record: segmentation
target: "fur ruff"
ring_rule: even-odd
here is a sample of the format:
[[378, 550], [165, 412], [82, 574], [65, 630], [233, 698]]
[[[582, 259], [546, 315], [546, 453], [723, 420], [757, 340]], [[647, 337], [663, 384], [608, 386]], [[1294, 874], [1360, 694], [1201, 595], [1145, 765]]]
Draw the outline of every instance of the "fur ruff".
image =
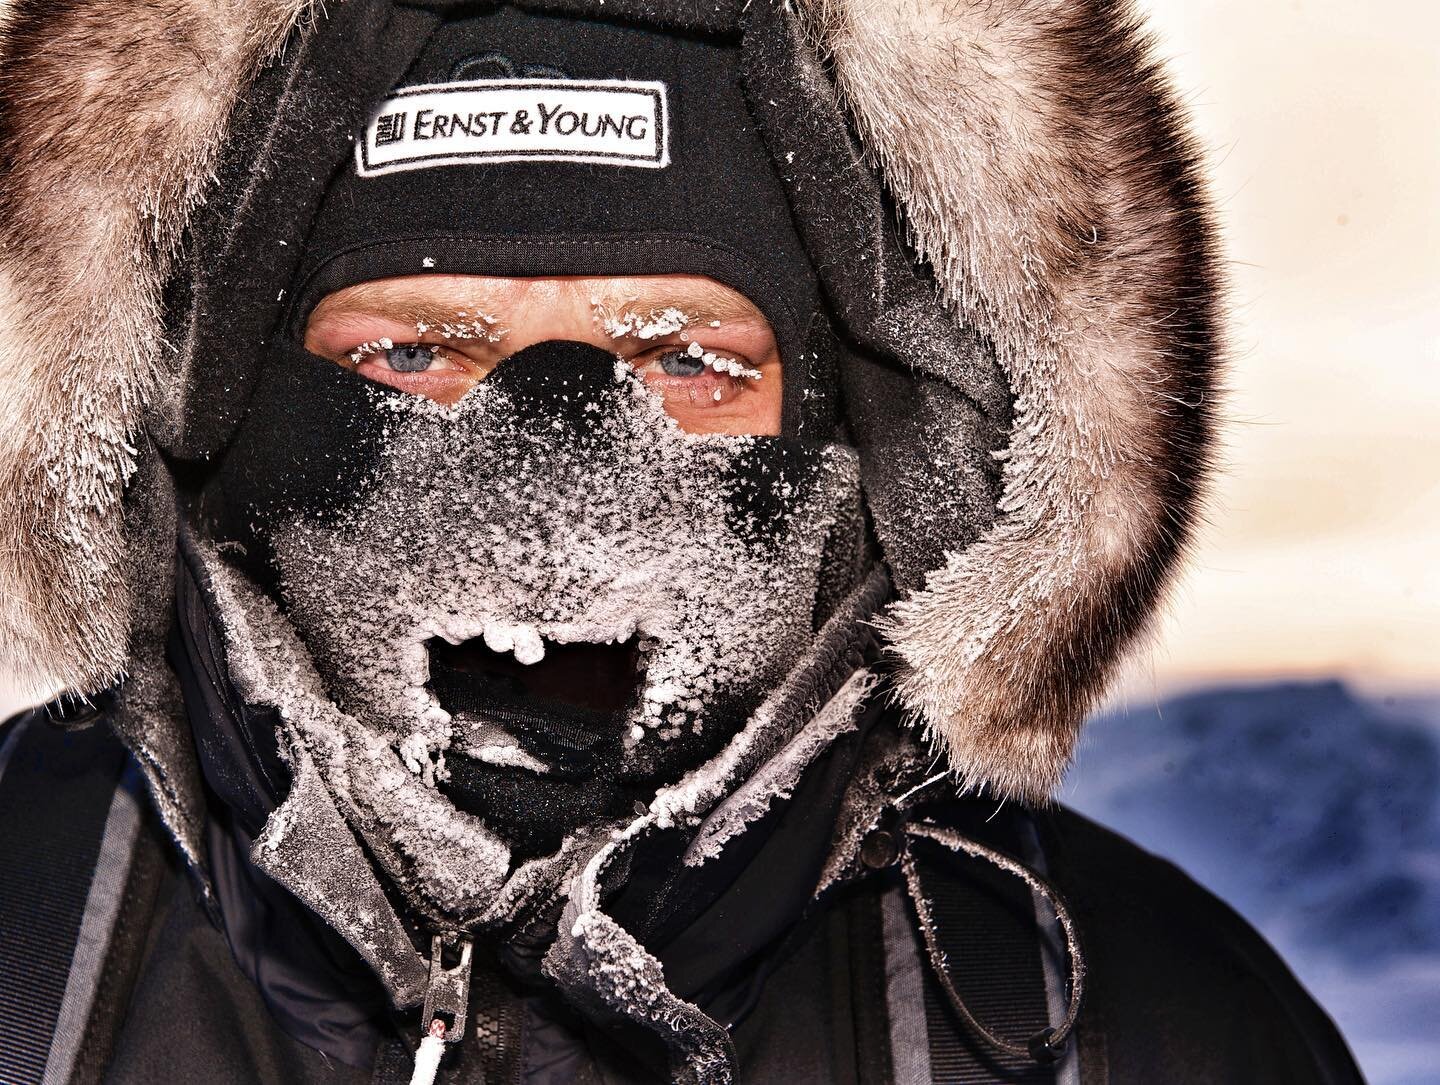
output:
[[814, 37], [830, 59], [840, 98], [902, 211], [910, 242], [961, 319], [992, 343], [1016, 398], [998, 519], [987, 534], [930, 574], [923, 589], [895, 605], [881, 626], [903, 665], [897, 695], [940, 745], [963, 788], [987, 785], [1001, 797], [1041, 802], [1057, 788], [1085, 718], [1117, 656], [1150, 617], [1190, 535], [1210, 454], [1218, 346], [1218, 269], [1209, 214], [1196, 166], [1199, 159], [1126, 0], [871, 0], [816, 0], [810, 7]]
[[[1208, 464], [1218, 347], [1217, 274], [1213, 235], [1193, 149], [1125, 0], [803, 0], [801, 13], [864, 147], [895, 197], [915, 253], [933, 268], [945, 303], [993, 345], [1017, 398], [999, 519], [979, 542], [954, 553], [884, 619], [885, 632], [903, 664], [897, 693], [943, 749], [963, 786], [990, 785], [998, 795], [1040, 801], [1055, 788], [1110, 664], [1152, 613], [1190, 533]], [[33, 690], [95, 692], [125, 673], [134, 617], [125, 567], [122, 503], [146, 409], [155, 410], [164, 362], [160, 293], [177, 241], [204, 193], [227, 133], [228, 110], [297, 22], [310, 18], [310, 0], [175, 0], [138, 6], [114, 0], [22, 1], [7, 9], [0, 49], [7, 77], [0, 89], [0, 317], [8, 328], [0, 364], [0, 487], [8, 506], [0, 522], [0, 665]]]
[[107, 687], [126, 671], [132, 616], [120, 501], [134, 471], [143, 412], [156, 393], [163, 351], [160, 292], [174, 249], [211, 176], [232, 107], [264, 60], [276, 50], [313, 0], [177, 0], [140, 4], [109, 0], [65, 4], [20, 0], [5, 10], [0, 52], [8, 73], [0, 88], [0, 321], [7, 330], [0, 372], [0, 490], [8, 501], [0, 526], [0, 664], [23, 689], [42, 696], [61, 688], [85, 694]]

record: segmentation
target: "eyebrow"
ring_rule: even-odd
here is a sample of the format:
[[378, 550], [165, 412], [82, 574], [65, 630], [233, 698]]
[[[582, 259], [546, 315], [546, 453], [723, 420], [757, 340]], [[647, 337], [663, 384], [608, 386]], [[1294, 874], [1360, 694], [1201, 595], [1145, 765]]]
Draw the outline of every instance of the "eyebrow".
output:
[[759, 319], [765, 319], [757, 306], [736, 293], [712, 286], [699, 284], [681, 284], [670, 289], [640, 282], [637, 289], [619, 295], [601, 296], [597, 293], [594, 297], [595, 301], [617, 312], [650, 312], [672, 308], [682, 310], [691, 321], [702, 322], [717, 320], [725, 322]]
[[[683, 311], [692, 323], [759, 321], [768, 322], [757, 306], [739, 294], [717, 284], [683, 283], [664, 286], [639, 279], [617, 279], [611, 284], [595, 284], [588, 299], [616, 314], [631, 312], [647, 313], [672, 307]], [[502, 296], [477, 297], [475, 293], [448, 294], [443, 290], [431, 291], [412, 286], [366, 283], [350, 289], [342, 300], [326, 306], [327, 297], [315, 307], [326, 307], [322, 317], [330, 319], [356, 315], [381, 315], [404, 323], [433, 322], [453, 318], [462, 311], [472, 318], [482, 313], [501, 320], [508, 306]]]
[[327, 319], [358, 315], [383, 316], [405, 323], [431, 322], [436, 323], [446, 318], [454, 319], [461, 311], [472, 317], [482, 313], [493, 316], [489, 306], [476, 304], [474, 297], [456, 298], [448, 303], [444, 295], [406, 288], [367, 283], [348, 290], [342, 301], [332, 301], [330, 297], [321, 300], [310, 313], [310, 320], [323, 308], [323, 317]]

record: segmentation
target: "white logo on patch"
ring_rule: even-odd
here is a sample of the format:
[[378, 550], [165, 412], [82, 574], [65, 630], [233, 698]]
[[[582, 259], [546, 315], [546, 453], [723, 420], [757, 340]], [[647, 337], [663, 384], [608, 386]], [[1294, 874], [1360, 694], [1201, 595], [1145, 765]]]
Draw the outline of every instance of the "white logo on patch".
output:
[[364, 176], [454, 164], [518, 161], [571, 161], [658, 169], [668, 165], [668, 109], [665, 83], [618, 80], [502, 79], [413, 86], [398, 89], [379, 109], [356, 146], [357, 171]]

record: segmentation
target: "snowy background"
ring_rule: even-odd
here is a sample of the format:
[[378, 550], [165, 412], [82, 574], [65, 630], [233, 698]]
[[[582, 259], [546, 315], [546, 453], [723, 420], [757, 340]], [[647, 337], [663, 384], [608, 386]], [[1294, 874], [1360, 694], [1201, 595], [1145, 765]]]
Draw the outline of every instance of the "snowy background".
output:
[[[1340, 0], [1141, 0], [1207, 152], [1235, 287], [1231, 420], [1216, 504], [1192, 565], [1161, 628], [1123, 676], [1110, 706], [1094, 720], [1062, 798], [1180, 864], [1235, 905], [1272, 940], [1342, 1027], [1374, 1085], [1431, 1085], [1440, 1079], [1440, 435], [1440, 8], [1426, 0], [1393, 0], [1382, 8]], [[0, 677], [0, 710], [18, 707], [23, 698]]]

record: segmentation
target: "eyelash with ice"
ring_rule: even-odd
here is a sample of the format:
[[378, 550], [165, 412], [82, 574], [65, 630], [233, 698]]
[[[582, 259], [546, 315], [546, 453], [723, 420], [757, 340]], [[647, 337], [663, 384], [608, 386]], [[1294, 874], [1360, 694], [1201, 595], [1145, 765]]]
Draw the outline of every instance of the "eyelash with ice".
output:
[[[692, 342], [686, 347], [668, 347], [637, 360], [646, 365], [656, 364], [667, 377], [698, 377], [707, 367], [738, 382], [761, 379], [761, 371], [747, 367], [742, 360], [702, 349], [700, 343]], [[441, 356], [441, 347], [435, 344], [405, 343], [396, 344], [387, 337], [364, 343], [348, 353], [351, 364], [357, 365], [366, 360], [377, 360], [374, 355], [383, 355], [383, 360], [391, 371], [401, 373], [426, 372]]]
[[674, 377], [697, 376], [709, 367], [718, 374], [730, 376], [738, 381], [744, 379], [759, 380], [762, 375], [759, 370], [747, 367], [743, 360], [706, 350], [697, 342], [692, 342], [686, 347], [668, 347], [649, 356], [647, 363], [659, 364], [665, 375]]
[[355, 365], [376, 355], [383, 355], [390, 369], [396, 372], [424, 372], [440, 357], [440, 347], [432, 344], [408, 343], [397, 344], [388, 338], [381, 339], [364, 343], [348, 353], [349, 360]]

